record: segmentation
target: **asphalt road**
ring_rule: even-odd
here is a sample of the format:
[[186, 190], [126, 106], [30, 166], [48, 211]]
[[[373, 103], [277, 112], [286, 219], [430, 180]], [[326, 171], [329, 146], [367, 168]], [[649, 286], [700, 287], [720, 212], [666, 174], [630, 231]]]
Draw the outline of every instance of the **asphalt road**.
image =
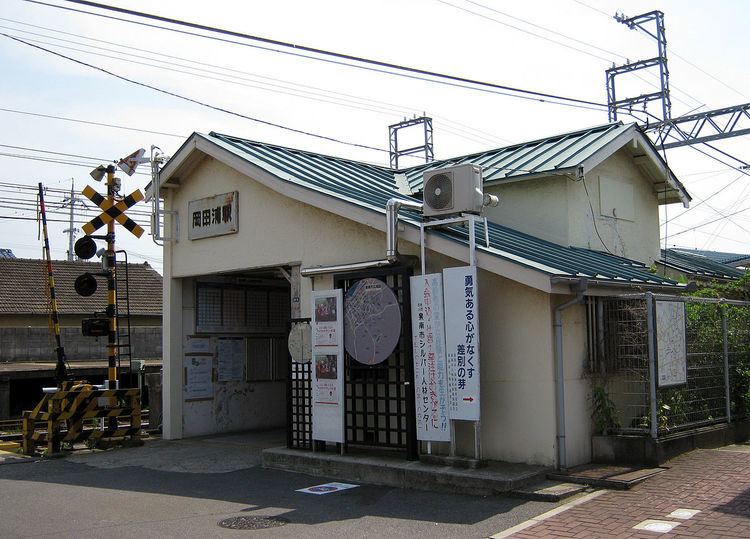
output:
[[[266, 439], [256, 442], [229, 437], [177, 442], [153, 441], [142, 447], [78, 454], [66, 458], [0, 465], [0, 537], [293, 537], [487, 537], [553, 508], [556, 504], [491, 497], [439, 494], [368, 485], [319, 496], [301, 493], [295, 490], [327, 482], [331, 479], [260, 468], [260, 448], [274, 440]], [[281, 527], [256, 530], [236, 530], [219, 527], [218, 521], [237, 516], [279, 516], [289, 521]]]

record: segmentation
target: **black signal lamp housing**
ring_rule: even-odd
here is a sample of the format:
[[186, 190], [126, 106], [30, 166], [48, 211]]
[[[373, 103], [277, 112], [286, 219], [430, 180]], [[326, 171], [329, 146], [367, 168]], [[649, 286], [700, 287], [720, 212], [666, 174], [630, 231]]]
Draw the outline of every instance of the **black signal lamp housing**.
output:
[[75, 253], [79, 258], [87, 260], [91, 258], [96, 254], [97, 248], [95, 241], [89, 236], [84, 236], [76, 241], [74, 248]]

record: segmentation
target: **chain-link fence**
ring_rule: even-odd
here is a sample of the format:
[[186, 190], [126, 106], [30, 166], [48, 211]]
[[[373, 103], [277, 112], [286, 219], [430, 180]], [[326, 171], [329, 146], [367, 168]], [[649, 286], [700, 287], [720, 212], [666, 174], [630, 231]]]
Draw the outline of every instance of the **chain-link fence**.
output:
[[649, 434], [654, 438], [692, 428], [750, 417], [750, 303], [732, 301], [647, 294], [591, 299], [588, 304], [589, 345], [593, 390], [594, 419], [599, 429], [611, 433], [630, 433]]

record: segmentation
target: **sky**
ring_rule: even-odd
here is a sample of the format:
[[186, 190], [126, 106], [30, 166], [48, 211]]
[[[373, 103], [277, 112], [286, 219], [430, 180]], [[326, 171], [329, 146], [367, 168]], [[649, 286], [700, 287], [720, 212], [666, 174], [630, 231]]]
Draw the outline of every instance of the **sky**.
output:
[[[10, 248], [17, 257], [42, 257], [35, 207], [37, 184], [45, 185], [52, 258], [66, 258], [70, 192], [73, 184], [75, 228], [97, 215], [98, 209], [80, 194], [86, 185], [103, 190], [88, 174], [98, 165], [111, 163], [141, 148], [156, 147], [171, 156], [192, 132], [215, 132], [388, 166], [388, 125], [423, 114], [433, 117], [435, 157], [440, 159], [608, 123], [606, 109], [593, 105], [565, 106], [517, 94], [442, 84], [304, 55], [299, 51], [128, 16], [59, 0], [2, 0], [0, 8], [0, 248]], [[657, 55], [655, 40], [614, 20], [616, 11], [632, 16], [658, 9], [664, 12], [673, 107], [672, 117], [750, 102], [750, 72], [747, 68], [749, 3], [741, 0], [690, 1], [530, 0], [387, 0], [354, 2], [350, 0], [196, 1], [103, 1], [107, 4], [233, 31], [376, 60], [600, 104], [606, 102], [605, 69]], [[668, 164], [694, 197], [690, 210], [674, 204], [662, 209], [662, 243], [670, 246], [750, 253], [750, 172], [737, 169], [750, 160], [748, 136], [714, 142], [717, 150], [700, 146], [666, 150]], [[148, 263], [161, 271], [161, 248], [150, 236], [150, 205], [142, 202], [127, 212], [148, 230], [139, 240], [120, 227], [117, 246], [127, 250], [131, 261]], [[618, 96], [653, 92], [659, 78], [652, 72], [617, 79]], [[147, 163], [131, 178], [121, 172], [123, 194], [145, 187], [150, 179]], [[402, 165], [420, 163], [415, 157], [403, 158]], [[405, 146], [416, 135], [403, 130]], [[179, 29], [175, 32], [126, 21]]]

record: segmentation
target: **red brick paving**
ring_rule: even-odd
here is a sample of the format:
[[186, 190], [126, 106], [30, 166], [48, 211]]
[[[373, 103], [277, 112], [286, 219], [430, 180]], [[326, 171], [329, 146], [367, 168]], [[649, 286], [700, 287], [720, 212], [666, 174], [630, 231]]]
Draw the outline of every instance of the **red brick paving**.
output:
[[[721, 450], [697, 450], [670, 461], [671, 468], [626, 491], [611, 491], [511, 535], [515, 539], [529, 539], [570, 537], [603, 538], [704, 537], [711, 538], [750, 538], [750, 452], [737, 452]], [[635, 525], [647, 519], [681, 522], [669, 533], [659, 533], [632, 529]], [[667, 515], [678, 508], [695, 509], [702, 511], [688, 520], [682, 520]]]

